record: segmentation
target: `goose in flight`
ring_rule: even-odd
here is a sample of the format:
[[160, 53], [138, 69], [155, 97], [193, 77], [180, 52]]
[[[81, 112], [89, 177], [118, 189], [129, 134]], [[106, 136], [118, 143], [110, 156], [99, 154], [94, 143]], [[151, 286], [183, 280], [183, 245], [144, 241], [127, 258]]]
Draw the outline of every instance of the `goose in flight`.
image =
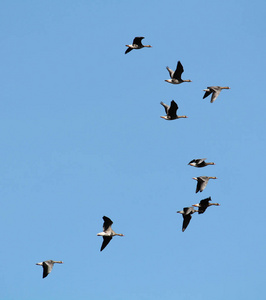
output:
[[175, 71], [171, 70], [168, 66], [166, 68], [168, 71], [171, 78], [171, 79], [164, 80], [166, 81], [166, 82], [174, 84], [179, 84], [183, 82], [193, 82], [190, 80], [185, 80], [181, 79], [181, 75], [184, 71], [183, 67], [180, 61], [178, 61], [177, 66]]
[[183, 217], [182, 232], [184, 232], [188, 225], [192, 217], [191, 215], [196, 212], [199, 212], [193, 208], [195, 207], [184, 207], [182, 211], [178, 211], [176, 212], [182, 214]]
[[207, 166], [208, 165], [215, 165], [215, 163], [211, 162], [205, 162], [206, 158], [202, 158], [200, 159], [194, 159], [189, 162], [188, 165], [200, 168], [203, 167]]
[[159, 103], [165, 108], [166, 116], [162, 116], [160, 117], [166, 120], [173, 120], [181, 118], [187, 118], [187, 116], [178, 116], [176, 112], [177, 112], [178, 106], [174, 100], [172, 100], [170, 106], [170, 107], [166, 104], [162, 102]]
[[211, 101], [209, 102], [213, 103], [216, 99], [220, 93], [222, 89], [230, 89], [230, 87], [226, 87], [214, 86], [210, 86], [212, 87], [207, 87], [207, 89], [204, 89], [205, 93], [203, 97], [203, 99], [207, 97], [211, 94], [212, 94]]
[[36, 263], [36, 265], [39, 265], [43, 267], [43, 278], [44, 278], [51, 272], [55, 262], [56, 263], [62, 264], [64, 262], [60, 261], [46, 260], [48, 261], [39, 262], [41, 263]]
[[140, 49], [146, 47], [153, 47], [150, 45], [143, 45], [142, 43], [142, 39], [144, 39], [144, 37], [135, 37], [133, 41], [132, 45], [127, 45], [125, 46], [129, 48], [125, 51], [125, 54], [129, 53], [131, 50], [136, 49]]
[[123, 236], [125, 235], [118, 233], [116, 233], [112, 230], [111, 226], [113, 223], [111, 219], [105, 216], [103, 216], [104, 223], [103, 224], [103, 232], [98, 233], [97, 236], [102, 236], [103, 238], [103, 242], [100, 251], [102, 251], [108, 244], [111, 240], [113, 236]]
[[192, 205], [192, 206], [197, 207], [198, 207], [198, 214], [201, 214], [205, 212], [205, 211], [208, 207], [213, 205], [220, 206], [220, 204], [218, 203], [209, 203], [210, 200], [211, 202], [211, 197], [207, 197], [209, 198], [206, 198], [200, 201], [200, 203]]
[[193, 177], [194, 180], [198, 180], [197, 181], [196, 193], [198, 193], [198, 191], [202, 192], [206, 187], [209, 180], [210, 179], [217, 179], [216, 177], [200, 176], [198, 177]]

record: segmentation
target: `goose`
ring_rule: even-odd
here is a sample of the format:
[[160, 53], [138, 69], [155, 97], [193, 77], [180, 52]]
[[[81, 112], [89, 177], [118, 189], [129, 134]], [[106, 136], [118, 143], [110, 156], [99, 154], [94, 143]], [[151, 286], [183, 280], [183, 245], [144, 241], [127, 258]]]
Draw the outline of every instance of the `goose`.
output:
[[187, 116], [177, 116], [176, 111], [177, 113], [178, 106], [174, 100], [172, 100], [170, 106], [170, 107], [166, 104], [162, 102], [159, 103], [163, 106], [164, 106], [166, 114], [168, 115], [164, 116], [162, 116], [160, 117], [166, 120], [173, 120], [181, 118], [187, 118]]
[[190, 80], [185, 80], [181, 79], [181, 75], [184, 71], [183, 67], [180, 61], [178, 61], [177, 66], [175, 72], [172, 70], [167, 66], [166, 68], [168, 71], [171, 78], [171, 79], [164, 80], [166, 81], [166, 82], [174, 84], [179, 84], [185, 82], [193, 82]]
[[192, 206], [200, 208], [198, 210], [198, 214], [200, 214], [204, 213], [206, 209], [210, 206], [216, 205], [214, 206], [220, 206], [220, 204], [218, 203], [209, 203], [210, 200], [211, 202], [211, 197], [207, 197], [209, 198], [206, 198], [200, 201], [200, 203], [192, 205]]
[[104, 223], [103, 224], [103, 232], [98, 233], [97, 236], [102, 236], [103, 238], [103, 242], [100, 251], [102, 251], [108, 244], [111, 240], [113, 236], [123, 236], [125, 235], [118, 233], [116, 233], [112, 230], [111, 226], [113, 223], [111, 219], [105, 216], [103, 216]]
[[133, 41], [132, 45], [127, 45], [125, 46], [129, 48], [125, 51], [125, 54], [129, 53], [131, 50], [136, 49], [140, 49], [146, 47], [153, 47], [150, 45], [143, 45], [141, 41], [143, 41], [141, 40], [145, 38], [143, 37], [135, 37]]
[[196, 212], [199, 212], [193, 208], [195, 207], [187, 207], [183, 208], [183, 211], [178, 211], [176, 212], [182, 214], [183, 217], [182, 232], [184, 232], [188, 225], [192, 217], [191, 215]]
[[39, 265], [43, 267], [43, 278], [47, 277], [50, 272], [51, 272], [55, 262], [56, 263], [62, 264], [64, 262], [60, 261], [46, 260], [48, 261], [45, 261], [41, 262], [35, 264], [38, 265]]
[[216, 177], [201, 176], [197, 177], [193, 177], [194, 180], [197, 180], [196, 194], [198, 191], [202, 192], [206, 187], [209, 180], [210, 179], [217, 179], [217, 177]]
[[211, 94], [212, 94], [211, 101], [209, 102], [213, 103], [216, 99], [220, 93], [222, 89], [230, 89], [230, 87], [226, 87], [214, 86], [210, 86], [212, 87], [207, 87], [207, 89], [204, 89], [205, 93], [203, 97], [203, 99], [207, 97]]
[[215, 165], [215, 163], [211, 162], [205, 162], [206, 158], [202, 158], [200, 159], [194, 159], [189, 162], [188, 165], [200, 168], [203, 167], [207, 166], [208, 165]]

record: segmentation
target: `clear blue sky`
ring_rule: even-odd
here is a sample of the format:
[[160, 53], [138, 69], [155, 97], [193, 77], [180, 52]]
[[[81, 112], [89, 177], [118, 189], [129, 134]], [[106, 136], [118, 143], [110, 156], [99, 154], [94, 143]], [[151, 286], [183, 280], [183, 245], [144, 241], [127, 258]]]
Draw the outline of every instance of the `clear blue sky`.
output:
[[[265, 198], [265, 103], [264, 94], [266, 62], [265, 57], [265, 1], [143, 1], [86, 1], [12, 1], [2, 0], [0, 4], [0, 139], [0, 240], [0, 299], [7, 300], [81, 299], [140, 300], [206, 300], [265, 299], [266, 237]], [[175, 212], [209, 196], [222, 206], [209, 208], [204, 215], [194, 214], [186, 231], [182, 233], [182, 216]], [[98, 251], [103, 240], [95, 235], [101, 231], [103, 214], [114, 221], [113, 229], [126, 236], [114, 238], [103, 252]], [[189, 117], [171, 122], [159, 118], [165, 112], [159, 101], [169, 102], [174, 99], [179, 106], [179, 114]], [[169, 75], [165, 67], [175, 68], [178, 60], [182, 61], [185, 71], [182, 77], [193, 82], [174, 85], [165, 82]], [[211, 85], [230, 86], [231, 90], [224, 90], [212, 105], [209, 98], [203, 100], [203, 89]], [[48, 277], [42, 280], [42, 269], [34, 264], [48, 259], [63, 260], [64, 265], [56, 265]], [[196, 182], [191, 178], [200, 175], [217, 176], [202, 193], [195, 194]], [[124, 55], [127, 45], [136, 36], [145, 36], [143, 43], [153, 46]], [[186, 165], [192, 158], [206, 157], [217, 165], [198, 169]]]

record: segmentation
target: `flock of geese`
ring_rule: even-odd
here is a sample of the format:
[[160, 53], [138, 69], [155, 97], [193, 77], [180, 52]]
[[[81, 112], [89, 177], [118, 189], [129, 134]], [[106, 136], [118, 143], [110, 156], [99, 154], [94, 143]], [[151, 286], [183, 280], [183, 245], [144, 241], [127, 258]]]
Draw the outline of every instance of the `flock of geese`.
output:
[[[182, 214], [183, 217], [182, 232], [184, 232], [188, 225], [192, 217], [191, 215], [196, 212], [199, 214], [203, 214], [209, 206], [219, 206], [219, 203], [210, 203], [212, 197], [207, 197], [209, 198], [202, 199], [198, 204], [194, 204], [190, 207], [184, 207], [183, 210], [176, 212]], [[97, 234], [97, 236], [103, 236], [103, 241], [100, 250], [101, 251], [106, 247], [114, 236], [125, 236], [120, 233], [116, 233], [111, 227], [113, 223], [111, 219], [103, 215], [103, 231]], [[175, 71], [171, 70], [167, 65], [166, 69], [167, 69], [171, 78], [164, 81], [173, 84], [180, 84], [184, 82], [193, 82], [188, 79], [182, 79], [181, 76], [184, 71], [184, 68], [179, 60]], [[181, 118], [187, 118], [187, 116], [177, 116], [178, 104], [172, 99], [170, 106], [162, 102], [159, 103], [164, 107], [166, 115], [160, 117], [166, 120], [173, 120]], [[211, 101], [209, 102], [213, 103], [216, 100], [222, 89], [230, 89], [229, 87], [211, 86], [203, 90], [205, 92], [203, 99], [207, 97], [212, 94]], [[43, 267], [43, 278], [47, 277], [52, 270], [55, 263], [61, 264], [64, 262], [58, 261], [49, 260], [41, 262], [35, 264]], [[216, 177], [202, 176], [197, 177], [192, 178], [197, 181], [196, 193], [201, 192], [205, 189], [208, 183], [209, 179], [217, 179]], [[134, 49], [141, 49], [145, 47], [149, 48], [153, 46], [149, 45], [143, 45], [142, 42], [143, 37], [135, 37], [131, 45], [126, 45], [127, 49], [125, 52], [125, 55]], [[206, 158], [201, 159], [194, 159], [189, 162], [188, 165], [199, 168], [205, 167], [209, 165], [214, 165], [214, 162], [205, 162]], [[197, 211], [194, 207], [198, 207]]]

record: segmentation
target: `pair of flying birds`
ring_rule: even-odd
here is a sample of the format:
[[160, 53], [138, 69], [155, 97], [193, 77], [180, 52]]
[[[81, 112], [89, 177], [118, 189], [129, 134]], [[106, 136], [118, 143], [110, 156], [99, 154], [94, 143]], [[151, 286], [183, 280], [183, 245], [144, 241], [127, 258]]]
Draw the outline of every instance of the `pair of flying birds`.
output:
[[[203, 199], [197, 204], [192, 205], [192, 207], [184, 207], [182, 211], [178, 211], [176, 212], [182, 214], [183, 217], [182, 232], [184, 232], [188, 225], [192, 217], [191, 215], [196, 212], [198, 212], [198, 214], [203, 214], [208, 207], [211, 206], [215, 205], [218, 206], [221, 204], [217, 203], [210, 203], [211, 199], [211, 197], [210, 197]], [[198, 207], [198, 210], [194, 209], [194, 207]]]
[[[111, 219], [105, 216], [103, 216], [104, 223], [103, 224], [103, 232], [98, 233], [97, 236], [102, 236], [103, 238], [103, 242], [100, 251], [102, 251], [108, 244], [111, 240], [113, 236], [124, 236], [124, 235], [119, 233], [115, 233], [112, 229], [111, 226], [113, 223]], [[39, 265], [43, 267], [43, 278], [47, 277], [50, 272], [51, 272], [54, 265], [56, 263], [62, 264], [64, 262], [60, 261], [47, 260], [36, 264], [37, 265]]]
[[[198, 180], [197, 181], [196, 193], [201, 192], [205, 189], [208, 183], [209, 179], [217, 179], [217, 177], [207, 176], [200, 176], [198, 177], [193, 177], [194, 180]], [[188, 165], [193, 166], [199, 168], [204, 167], [210, 165], [215, 165], [215, 163], [211, 162], [205, 162], [206, 158], [202, 158], [200, 159], [194, 159], [189, 162]]]

